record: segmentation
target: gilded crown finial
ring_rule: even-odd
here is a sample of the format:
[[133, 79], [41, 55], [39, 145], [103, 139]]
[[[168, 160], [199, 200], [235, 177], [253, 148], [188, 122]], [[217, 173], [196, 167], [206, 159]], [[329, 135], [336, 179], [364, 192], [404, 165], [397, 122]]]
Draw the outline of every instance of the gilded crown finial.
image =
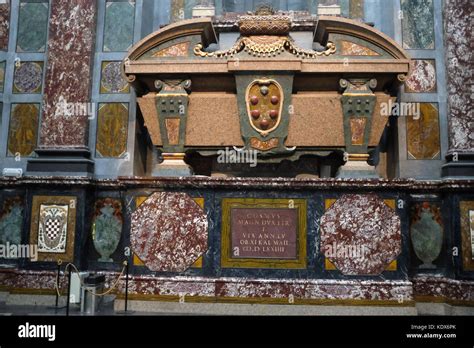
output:
[[258, 16], [268, 16], [276, 14], [274, 8], [269, 5], [264, 3], [265, 4], [260, 4], [255, 11], [255, 13], [254, 14]]

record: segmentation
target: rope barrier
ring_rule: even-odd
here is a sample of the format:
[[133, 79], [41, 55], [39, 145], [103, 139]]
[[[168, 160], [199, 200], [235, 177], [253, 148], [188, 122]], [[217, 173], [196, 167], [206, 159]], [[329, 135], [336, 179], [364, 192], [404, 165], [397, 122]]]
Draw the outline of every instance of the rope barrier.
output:
[[[105, 296], [112, 292], [115, 289], [119, 282], [121, 277], [122, 277], [127, 265], [127, 261], [124, 261], [122, 270], [121, 271], [119, 275], [111, 287], [106, 291], [102, 293], [97, 293], [89, 289], [85, 290], [89, 292], [94, 296]], [[67, 271], [69, 267], [73, 268], [73, 271], [78, 274], [80, 273], [77, 268], [73, 263], [68, 263], [65, 268], [63, 278], [67, 273]], [[60, 294], [59, 287], [59, 277], [56, 278], [55, 287], [56, 291], [59, 297], [64, 296]], [[79, 276], [81, 288], [85, 286], [81, 278]]]

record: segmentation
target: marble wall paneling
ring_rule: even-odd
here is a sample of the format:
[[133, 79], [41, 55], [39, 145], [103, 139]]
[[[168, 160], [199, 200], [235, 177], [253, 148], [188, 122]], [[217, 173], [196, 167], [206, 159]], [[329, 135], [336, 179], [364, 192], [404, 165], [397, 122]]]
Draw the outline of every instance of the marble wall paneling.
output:
[[94, 210], [92, 220], [92, 228], [91, 235], [92, 243], [96, 252], [100, 256], [96, 261], [103, 262], [121, 261], [122, 258], [114, 260], [119, 255], [114, 255], [117, 250], [122, 238], [123, 223], [122, 204], [119, 199], [107, 198], [97, 199], [94, 205]]
[[420, 118], [408, 116], [406, 121], [407, 133], [407, 143], [408, 159], [424, 160], [439, 159], [441, 155], [440, 142], [440, 130], [438, 105], [433, 103], [420, 103]]
[[462, 248], [461, 252], [462, 258], [462, 267], [464, 271], [474, 271], [474, 201], [461, 201], [460, 204], [461, 233], [461, 238]]
[[257, 199], [223, 198], [222, 203], [221, 256], [220, 264], [222, 268], [286, 269], [306, 269], [307, 265], [307, 201], [302, 199]]
[[350, 0], [349, 5], [349, 10], [350, 18], [355, 19], [359, 19], [363, 20], [365, 16], [364, 15], [364, 0]]
[[42, 261], [55, 262], [59, 260], [66, 262], [72, 262], [74, 258], [75, 235], [76, 227], [77, 197], [73, 196], [33, 196], [32, 203], [30, 234], [30, 243], [38, 246], [38, 261]]
[[369, 48], [353, 42], [345, 40], [341, 40], [340, 44], [341, 46], [341, 54], [344, 56], [380, 56], [380, 54]]
[[97, 118], [96, 152], [96, 157], [110, 158], [111, 157], [118, 158], [124, 155], [127, 149], [128, 128], [129, 112], [129, 106], [125, 103], [100, 103]]
[[10, 0], [8, 0], [4, 3], [0, 4], [0, 51], [7, 51], [8, 49], [9, 34], [10, 24]]
[[0, 93], [3, 93], [4, 89], [5, 71], [6, 67], [6, 63], [5, 61], [1, 61], [0, 64]]
[[401, 10], [403, 15], [402, 22], [402, 32], [403, 48], [408, 49], [435, 49], [434, 22], [434, 13], [433, 0], [401, 0]]
[[435, 60], [423, 59], [416, 59], [411, 61], [410, 68], [410, 72], [408, 77], [405, 83], [405, 93], [435, 93], [437, 90], [436, 63]]
[[401, 222], [397, 213], [375, 194], [361, 195], [351, 195], [347, 194], [338, 199], [324, 214], [321, 219], [321, 251], [344, 275], [379, 275], [402, 253], [401, 237]]
[[118, 93], [129, 93], [130, 90], [128, 82], [124, 79], [121, 70], [122, 61], [103, 61], [101, 68], [101, 77], [100, 92], [101, 94]]
[[43, 78], [43, 74], [44, 62], [22, 62], [17, 66], [15, 68], [13, 86], [13, 93], [26, 94], [36, 94], [41, 93], [42, 89]]
[[156, 192], [138, 207], [132, 215], [130, 238], [133, 252], [140, 258], [149, 269], [153, 271], [184, 272], [196, 262], [208, 249], [208, 221], [205, 212], [191, 197], [184, 193], [174, 193]]
[[444, 242], [444, 226], [442, 216], [440, 203], [428, 201], [421, 202], [422, 201], [413, 203], [410, 212], [410, 239], [413, 250], [416, 256], [422, 263], [419, 267], [421, 269], [434, 269], [437, 267], [432, 263], [439, 258]]
[[40, 146], [57, 148], [64, 147], [86, 147], [88, 142], [88, 116], [86, 112], [76, 112], [72, 115], [66, 115], [57, 106], [67, 102], [73, 105], [86, 106], [90, 101], [90, 90], [92, 74], [91, 70], [94, 51], [97, 7], [95, 0], [83, 0], [79, 2], [52, 0], [51, 5], [51, 13], [49, 21], [48, 64], [46, 71], [40, 137]]
[[20, 1], [20, 5], [18, 25], [17, 44], [17, 52], [45, 52], [46, 48], [48, 32], [49, 6], [49, 1], [33, 2]]
[[17, 156], [28, 157], [32, 155], [37, 145], [38, 126], [40, 111], [40, 104], [12, 104], [10, 120], [7, 153], [8, 156]]
[[106, 5], [106, 9], [104, 33], [104, 37], [103, 52], [124, 52], [129, 50], [133, 43], [133, 37], [135, 17], [135, 1], [125, 1], [121, 2], [117, 1], [107, 1]]
[[448, 106], [448, 119], [450, 150], [459, 151], [474, 152], [474, 124], [472, 114], [472, 90], [468, 87], [472, 80], [472, 75], [473, 71], [472, 66], [473, 59], [472, 40], [472, 14], [474, 11], [474, 3], [470, 0], [458, 0], [444, 2], [444, 17], [445, 47]]
[[173, 0], [175, 1], [171, 1], [171, 15], [170, 22], [173, 23], [185, 19], [185, 0]]
[[[149, 196], [134, 196], [132, 200], [134, 206], [134, 210], [137, 208], [147, 200]], [[145, 267], [145, 263], [134, 253], [131, 254], [133, 254], [132, 258], [132, 262], [134, 266], [141, 266]], [[202, 256], [197, 259], [197, 260], [191, 267], [191, 269], [202, 269], [203, 267], [203, 256]], [[205, 198], [201, 197], [193, 198], [193, 200], [203, 209], [205, 209]]]
[[8, 243], [15, 245], [21, 244], [22, 240], [22, 233], [24, 213], [24, 204], [23, 199], [19, 196], [11, 197], [7, 197], [3, 200], [0, 212], [0, 244], [4, 245]]

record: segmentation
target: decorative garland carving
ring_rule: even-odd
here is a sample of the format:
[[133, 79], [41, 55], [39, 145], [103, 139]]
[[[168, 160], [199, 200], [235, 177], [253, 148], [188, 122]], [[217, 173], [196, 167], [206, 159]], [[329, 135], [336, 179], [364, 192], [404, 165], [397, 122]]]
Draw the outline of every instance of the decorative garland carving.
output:
[[211, 52], [206, 52], [202, 50], [203, 48], [202, 44], [197, 44], [194, 49], [194, 55], [202, 57], [227, 58], [231, 58], [236, 54], [243, 50], [249, 54], [258, 57], [273, 57], [284, 52], [285, 50], [298, 57], [311, 59], [323, 56], [328, 56], [334, 54], [336, 51], [336, 47], [334, 43], [328, 42], [326, 46], [326, 50], [322, 51], [307, 50], [297, 46], [290, 37], [283, 37], [279, 36], [275, 37], [269, 36], [251, 36], [249, 37], [241, 37], [232, 48], [228, 50]]

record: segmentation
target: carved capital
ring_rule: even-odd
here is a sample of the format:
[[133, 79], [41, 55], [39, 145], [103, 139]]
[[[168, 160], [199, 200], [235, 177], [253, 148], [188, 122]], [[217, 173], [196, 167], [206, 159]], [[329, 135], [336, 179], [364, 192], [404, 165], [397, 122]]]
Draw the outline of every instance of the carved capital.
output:
[[370, 79], [364, 78], [359, 78], [357, 79], [340, 79], [339, 83], [344, 95], [358, 94], [363, 95], [373, 95], [373, 91], [377, 86], [377, 80], [374, 78]]
[[191, 91], [191, 87], [192, 83], [190, 79], [183, 79], [181, 80], [155, 80], [154, 85], [157, 92], [162, 95], [167, 94], [189, 94]]

